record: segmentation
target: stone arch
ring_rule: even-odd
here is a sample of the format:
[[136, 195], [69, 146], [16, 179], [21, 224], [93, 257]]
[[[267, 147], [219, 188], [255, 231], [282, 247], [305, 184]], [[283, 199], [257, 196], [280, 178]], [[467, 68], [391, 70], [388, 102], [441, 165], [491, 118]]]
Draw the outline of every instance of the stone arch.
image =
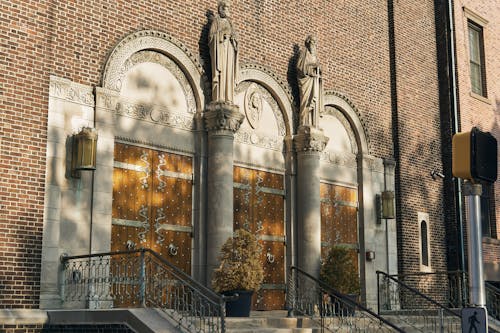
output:
[[113, 50], [107, 60], [104, 70], [102, 80], [102, 87], [109, 90], [120, 92], [123, 77], [126, 74], [125, 65], [128, 59], [135, 53], [146, 50], [152, 50], [164, 54], [175, 62], [182, 70], [192, 88], [195, 100], [197, 112], [201, 112], [205, 105], [205, 96], [204, 91], [207, 81], [201, 65], [192, 52], [182, 43], [167, 33], [153, 30], [145, 30], [132, 33], [121, 40]]
[[286, 135], [287, 137], [291, 136], [293, 131], [294, 107], [292, 101], [292, 96], [285, 83], [281, 80], [270, 70], [262, 66], [254, 64], [245, 64], [241, 66], [237, 84], [239, 84], [245, 81], [251, 81], [259, 83], [267, 89], [278, 103], [280, 109], [283, 113], [283, 117], [285, 124]]
[[326, 91], [324, 98], [324, 104], [333, 106], [341, 111], [346, 118], [347, 118], [354, 133], [358, 147], [358, 154], [370, 155], [371, 150], [369, 138], [366, 131], [364, 123], [360, 114], [356, 107], [353, 104], [347, 97], [337, 92], [331, 91]]

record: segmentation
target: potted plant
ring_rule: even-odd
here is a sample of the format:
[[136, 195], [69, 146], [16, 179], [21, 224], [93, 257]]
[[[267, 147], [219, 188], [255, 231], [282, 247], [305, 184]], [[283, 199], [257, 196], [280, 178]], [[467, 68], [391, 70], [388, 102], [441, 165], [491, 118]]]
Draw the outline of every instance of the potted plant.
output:
[[[353, 250], [344, 246], [334, 245], [329, 251], [329, 252], [321, 267], [320, 274], [320, 280], [337, 291], [354, 301], [356, 301], [359, 295], [360, 287], [358, 269], [353, 257]], [[336, 298], [330, 298], [330, 303], [334, 303], [334, 313], [344, 315], [354, 313], [354, 307], [342, 306]]]
[[259, 289], [262, 283], [264, 275], [261, 259], [261, 246], [258, 244], [257, 237], [244, 229], [240, 229], [235, 232], [233, 237], [229, 238], [222, 247], [219, 259], [220, 261], [220, 266], [214, 270], [212, 281], [213, 288], [216, 292], [221, 293], [226, 296], [233, 296], [237, 293], [240, 296], [233, 300], [226, 301], [226, 315], [234, 317], [248, 317], [250, 313], [252, 293]]

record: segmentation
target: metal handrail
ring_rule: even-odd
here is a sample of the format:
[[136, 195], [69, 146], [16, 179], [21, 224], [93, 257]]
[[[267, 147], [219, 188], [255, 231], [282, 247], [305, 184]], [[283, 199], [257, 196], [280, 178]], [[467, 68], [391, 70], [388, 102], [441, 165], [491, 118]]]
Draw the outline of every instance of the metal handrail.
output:
[[310, 317], [314, 320], [315, 316], [320, 316], [321, 332], [328, 330], [334, 332], [345, 326], [349, 326], [356, 331], [363, 331], [368, 329], [373, 326], [377, 327], [379, 332], [397, 332], [404, 333], [404, 331], [386, 319], [377, 314], [363, 305], [343, 294], [299, 268], [292, 265], [290, 272], [288, 292], [290, 294], [288, 302], [289, 316], [296, 312]]
[[500, 288], [498, 288], [492, 284], [487, 282], [485, 282], [486, 296], [486, 303], [488, 311], [488, 315], [497, 320], [500, 320]]
[[142, 248], [137, 250], [119, 251], [73, 256], [61, 256], [64, 272], [62, 295], [68, 306], [81, 306], [86, 301], [85, 307], [92, 308], [137, 307], [154, 307], [160, 309], [177, 323], [178, 328], [191, 332], [225, 332], [225, 301], [223, 297], [198, 282], [166, 260], [157, 253], [150, 249]]
[[[428, 302], [437, 307], [441, 309], [447, 313], [452, 316], [456, 316], [460, 318], [461, 318], [461, 315], [457, 314], [456, 312], [441, 304], [430, 298], [424, 294], [402, 282], [392, 276], [387, 274], [387, 273], [381, 271], [377, 271], [377, 276], [380, 274], [396, 283], [400, 286], [404, 287], [407, 290], [411, 291], [414, 295], [426, 300]], [[379, 312], [380, 314], [380, 309]]]
[[421, 326], [423, 324], [422, 332], [442, 332], [446, 326], [450, 332], [461, 328], [461, 313], [453, 310], [431, 298], [393, 276], [381, 271], [377, 271], [377, 286], [378, 290], [377, 295], [378, 313], [383, 316], [395, 316], [417, 329], [414, 318], [420, 317]]

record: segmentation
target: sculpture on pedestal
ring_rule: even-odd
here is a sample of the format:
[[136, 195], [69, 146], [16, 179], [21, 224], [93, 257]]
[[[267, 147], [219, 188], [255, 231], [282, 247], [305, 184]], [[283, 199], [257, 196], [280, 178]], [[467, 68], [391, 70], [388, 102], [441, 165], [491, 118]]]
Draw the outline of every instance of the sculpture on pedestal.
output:
[[234, 99], [234, 90], [238, 72], [238, 40], [236, 32], [230, 20], [230, 4], [228, 0], [222, 0], [218, 2], [218, 13], [214, 17], [209, 30], [209, 45], [211, 61], [212, 77], [212, 102], [227, 102], [233, 105]]
[[323, 90], [322, 75], [319, 61], [317, 57], [316, 50], [317, 41], [315, 37], [310, 34], [305, 41], [305, 46], [300, 52], [297, 64], [297, 77], [300, 94], [299, 123], [300, 126], [311, 126], [317, 128], [318, 126], [318, 115], [322, 113], [323, 105]]

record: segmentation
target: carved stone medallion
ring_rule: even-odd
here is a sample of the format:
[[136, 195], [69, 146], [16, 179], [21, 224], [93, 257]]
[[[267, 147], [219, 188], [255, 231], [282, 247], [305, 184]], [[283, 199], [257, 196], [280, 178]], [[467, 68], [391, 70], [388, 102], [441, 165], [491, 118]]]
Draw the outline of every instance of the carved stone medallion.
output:
[[262, 112], [263, 108], [262, 96], [261, 96], [255, 83], [252, 83], [248, 88], [245, 93], [244, 105], [245, 113], [249, 124], [254, 130], [258, 127]]

